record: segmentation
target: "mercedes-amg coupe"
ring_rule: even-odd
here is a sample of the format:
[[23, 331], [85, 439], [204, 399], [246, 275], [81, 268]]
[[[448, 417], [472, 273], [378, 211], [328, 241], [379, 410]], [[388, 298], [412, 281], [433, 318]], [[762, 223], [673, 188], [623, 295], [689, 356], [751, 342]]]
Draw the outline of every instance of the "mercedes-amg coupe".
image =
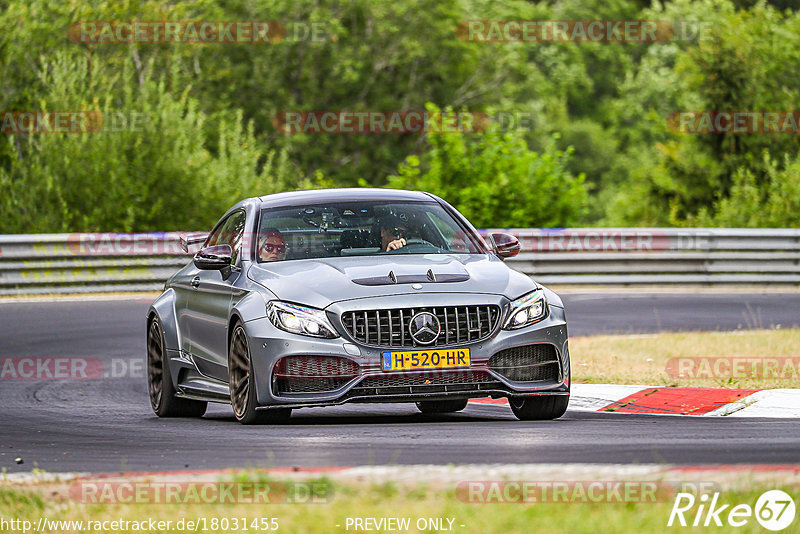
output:
[[555, 419], [563, 415], [569, 402], [570, 368], [565, 310], [559, 296], [503, 263], [521, 250], [517, 238], [507, 233], [490, 233], [483, 237], [459, 212], [442, 199], [428, 193], [385, 189], [337, 189], [290, 192], [246, 199], [231, 207], [208, 235], [186, 235], [182, 240], [185, 247], [203, 244], [190, 263], [169, 278], [147, 314], [147, 371], [150, 402], [157, 416], [203, 416], [208, 402], [231, 403], [236, 420], [247, 425], [288, 420], [293, 408], [331, 406], [346, 403], [413, 402], [423, 413], [449, 413], [464, 409], [471, 398], [508, 398], [513, 413], [521, 420]]

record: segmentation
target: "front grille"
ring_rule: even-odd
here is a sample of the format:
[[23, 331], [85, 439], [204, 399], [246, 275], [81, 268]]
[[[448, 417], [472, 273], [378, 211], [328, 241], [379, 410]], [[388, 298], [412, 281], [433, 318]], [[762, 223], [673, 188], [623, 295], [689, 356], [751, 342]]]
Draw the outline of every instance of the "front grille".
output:
[[[438, 347], [475, 342], [485, 339], [493, 333], [498, 325], [500, 314], [500, 307], [493, 305], [460, 306], [411, 308], [344, 312], [342, 316], [342, 323], [351, 337], [362, 344], [383, 347]], [[409, 330], [410, 319], [422, 310], [436, 315], [440, 325], [440, 334], [434, 343], [427, 345], [420, 345], [412, 339]]]
[[291, 393], [304, 393], [327, 392], [339, 389], [359, 374], [359, 365], [353, 361], [346, 358], [318, 356], [288, 356], [277, 361], [273, 375], [274, 394]]
[[367, 377], [348, 392], [348, 397], [359, 396], [408, 395], [442, 393], [471, 392], [505, 389], [502, 383], [494, 379], [485, 371], [461, 371], [442, 373], [428, 371], [424, 373], [404, 374], [393, 374]]
[[560, 364], [555, 346], [545, 343], [506, 349], [495, 354], [489, 359], [489, 368], [511, 381], [559, 381]]

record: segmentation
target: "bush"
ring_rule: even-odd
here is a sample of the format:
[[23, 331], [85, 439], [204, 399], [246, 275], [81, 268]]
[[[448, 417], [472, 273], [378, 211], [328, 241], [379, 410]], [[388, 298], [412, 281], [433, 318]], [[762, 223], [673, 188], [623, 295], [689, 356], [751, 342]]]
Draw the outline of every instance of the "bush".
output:
[[736, 172], [729, 196], [720, 198], [715, 204], [711, 213], [703, 209], [697, 219], [691, 223], [703, 226], [742, 227], [800, 227], [800, 153], [793, 158], [785, 156], [783, 165], [779, 165], [766, 151], [763, 159], [767, 177], [764, 183], [760, 183], [750, 169], [742, 167]]
[[[428, 149], [420, 156], [410, 156], [399, 166], [398, 175], [389, 176], [389, 187], [423, 190], [440, 196], [455, 206], [478, 227], [559, 227], [574, 225], [586, 210], [587, 198], [583, 174], [576, 177], [567, 171], [571, 149], [560, 151], [551, 146], [541, 153], [530, 151], [521, 131], [500, 132], [495, 124], [483, 134], [431, 133], [427, 135]], [[428, 111], [437, 112], [436, 108], [429, 104]]]
[[243, 125], [241, 112], [235, 111], [219, 115], [215, 131], [207, 128], [207, 118], [186, 90], [177, 99], [168, 92], [163, 81], [133, 75], [132, 59], [126, 63], [120, 79], [102, 72], [86, 59], [57, 52], [52, 59], [43, 60], [40, 70], [47, 92], [41, 98], [42, 110], [96, 110], [104, 113], [103, 129], [94, 133], [10, 135], [5, 139], [11, 156], [9, 164], [0, 168], [0, 218], [5, 232], [146, 231], [173, 229], [201, 229], [210, 227], [228, 207], [242, 198], [292, 188], [285, 154], [263, 153], [257, 148], [251, 124]]

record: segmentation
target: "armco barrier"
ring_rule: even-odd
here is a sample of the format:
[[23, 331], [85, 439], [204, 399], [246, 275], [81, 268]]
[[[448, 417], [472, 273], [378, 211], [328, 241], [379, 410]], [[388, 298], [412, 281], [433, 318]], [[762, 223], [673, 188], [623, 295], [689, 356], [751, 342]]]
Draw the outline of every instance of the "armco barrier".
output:
[[[508, 264], [546, 284], [581, 285], [800, 285], [800, 229], [689, 229], [655, 228], [589, 228], [585, 229], [497, 229], [481, 231], [484, 235], [497, 231], [510, 232], [520, 239], [522, 252]], [[159, 290], [168, 276], [192, 258], [181, 250], [178, 231], [161, 233], [113, 234], [0, 235], [0, 295]]]

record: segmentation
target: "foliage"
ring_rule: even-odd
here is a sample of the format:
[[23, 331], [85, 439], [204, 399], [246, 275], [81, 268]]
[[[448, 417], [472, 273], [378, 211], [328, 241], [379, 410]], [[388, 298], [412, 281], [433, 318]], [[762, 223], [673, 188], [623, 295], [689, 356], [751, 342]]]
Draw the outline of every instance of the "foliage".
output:
[[[583, 174], [575, 177], [566, 169], [571, 151], [556, 150], [552, 145], [542, 153], [531, 151], [520, 131], [503, 132], [495, 123], [484, 133], [429, 133], [427, 137], [429, 148], [419, 156], [410, 156], [399, 166], [398, 174], [390, 177], [389, 187], [424, 190], [445, 198], [478, 227], [559, 227], [573, 225], [578, 221], [587, 201]], [[429, 112], [436, 113], [440, 110], [429, 104]]]
[[[141, 84], [128, 80], [120, 95], [110, 89], [103, 73], [90, 73], [89, 61], [58, 52], [50, 59], [43, 59], [39, 69], [45, 91], [40, 100], [42, 110], [81, 110], [100, 111], [103, 115], [102, 129], [85, 133], [54, 133], [8, 136], [6, 140], [11, 157], [10, 165], [0, 168], [0, 214], [4, 232], [135, 231], [206, 228], [214, 223], [225, 209], [243, 197], [273, 192], [291, 187], [285, 154], [272, 151], [264, 154], [256, 146], [252, 124], [243, 125], [241, 111], [221, 116], [213, 136], [205, 128], [207, 118], [187, 90], [175, 97], [167, 91], [165, 82], [142, 77]], [[134, 67], [131, 60], [123, 65], [123, 78]]]
[[760, 182], [751, 170], [743, 167], [736, 172], [729, 196], [721, 196], [711, 209], [702, 209], [698, 217], [690, 222], [702, 226], [741, 227], [781, 227], [785, 226], [800, 227], [800, 164], [800, 157], [790, 158], [787, 154], [782, 162], [775, 161], [765, 152], [763, 162], [766, 173], [766, 180]]
[[[250, 194], [319, 186], [387, 185], [431, 188], [462, 208], [482, 226], [742, 224], [797, 225], [792, 209], [779, 207], [779, 194], [790, 195], [797, 180], [800, 136], [784, 134], [680, 134], [667, 129], [666, 117], [679, 110], [742, 110], [787, 111], [800, 109], [800, 12], [791, 0], [595, 0], [525, 1], [453, 0], [320, 2], [316, 0], [169, 0], [3, 0], [0, 7], [0, 110], [99, 110], [111, 115], [147, 117], [141, 128], [94, 134], [2, 135], [0, 145], [0, 232], [208, 228], [232, 202]], [[399, 134], [284, 134], [275, 129], [273, 117], [286, 110], [419, 110], [430, 102], [441, 108], [504, 112], [530, 117], [529, 128], [478, 136]], [[70, 41], [67, 29], [75, 21], [280, 21], [288, 28], [285, 40], [268, 44], [89, 44]], [[659, 20], [671, 22], [679, 33], [665, 43], [470, 42], [459, 37], [459, 22], [473, 20]], [[511, 192], [528, 211], [504, 204], [498, 191]], [[769, 215], [755, 208], [771, 198], [776, 205]], [[322, 30], [316, 40], [304, 35], [313, 24]]]

